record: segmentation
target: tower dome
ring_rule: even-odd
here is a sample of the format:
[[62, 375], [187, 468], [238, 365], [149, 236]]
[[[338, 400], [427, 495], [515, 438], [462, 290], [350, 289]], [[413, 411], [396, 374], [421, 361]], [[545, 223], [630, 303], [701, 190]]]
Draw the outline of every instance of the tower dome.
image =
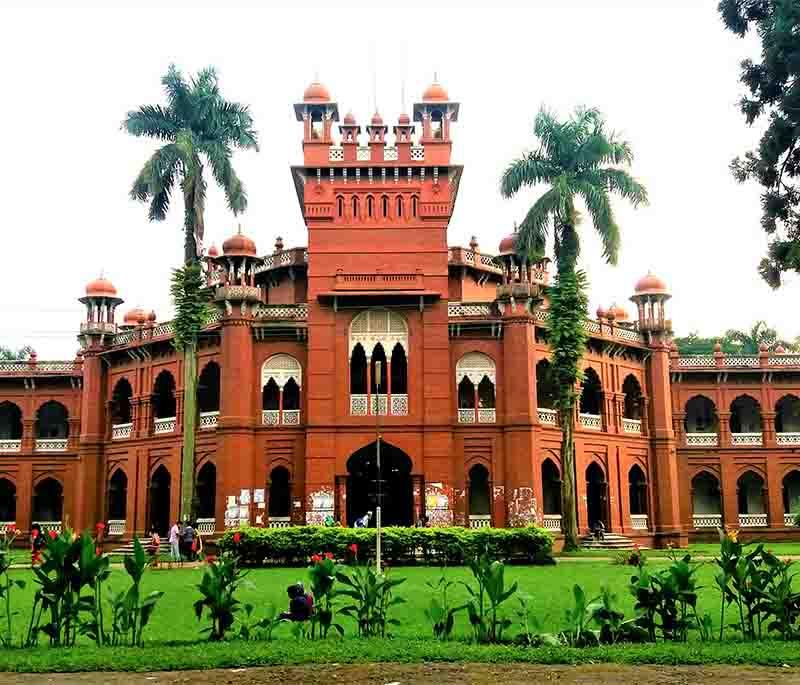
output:
[[384, 122], [381, 116], [377, 110], [376, 110], [371, 119], [371, 125], [374, 126], [382, 126]]
[[257, 256], [256, 246], [253, 240], [243, 234], [240, 227], [239, 231], [224, 242], [222, 247], [224, 256]]
[[406, 113], [401, 113], [398, 118], [398, 123], [401, 125], [409, 125], [411, 122], [410, 116]]
[[87, 284], [85, 291], [87, 297], [116, 297], [117, 291], [111, 281], [102, 276], [101, 276]]
[[649, 272], [637, 282], [635, 286], [635, 295], [645, 295], [654, 294], [661, 295], [668, 294], [667, 284], [661, 279], [650, 272]]
[[331, 98], [329, 90], [321, 83], [317, 80], [314, 80], [305, 90], [303, 96], [303, 101], [306, 103], [318, 103], [330, 102]]
[[627, 321], [629, 317], [627, 310], [621, 306], [615, 303], [614, 302], [608, 310], [608, 314], [613, 314], [614, 319], [617, 321]]
[[508, 235], [501, 240], [498, 250], [498, 256], [510, 255], [516, 253], [516, 240], [518, 232], [516, 224], [515, 224], [513, 233]]
[[214, 258], [219, 256], [219, 250], [214, 242], [209, 248], [207, 253], [207, 257]]
[[343, 120], [343, 125], [352, 126], [356, 125], [356, 120], [354, 115], [352, 111], [348, 111]]
[[449, 95], [442, 85], [438, 83], [435, 79], [434, 82], [425, 89], [422, 96], [422, 101], [426, 103], [431, 102], [449, 102]]
[[144, 310], [140, 307], [134, 307], [125, 313], [123, 320], [123, 325], [128, 326], [133, 326], [138, 325], [139, 321], [146, 316]]

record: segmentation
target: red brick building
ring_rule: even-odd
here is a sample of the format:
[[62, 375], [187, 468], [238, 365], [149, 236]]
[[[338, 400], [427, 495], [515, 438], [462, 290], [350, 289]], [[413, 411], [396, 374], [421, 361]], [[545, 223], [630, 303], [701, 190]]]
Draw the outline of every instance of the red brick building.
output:
[[[203, 532], [220, 531], [243, 520], [273, 526], [323, 522], [328, 515], [348, 524], [376, 506], [376, 433], [380, 432], [384, 524], [412, 525], [426, 515], [433, 525], [514, 526], [537, 522], [556, 531], [559, 527], [560, 441], [548, 368], [547, 262], [528, 264], [514, 256], [514, 235], [503, 240], [496, 255], [483, 252], [475, 238], [468, 247], [447, 247], [447, 232], [463, 169], [451, 162], [452, 135], [460, 109], [439, 83], [428, 87], [411, 115], [401, 114], [390, 129], [376, 112], [363, 132], [350, 113], [342, 119], [325, 86], [314, 82], [293, 109], [303, 129], [303, 162], [290, 169], [308, 232], [308, 247], [284, 248], [280, 237], [266, 256], [240, 231], [204, 258], [218, 310], [200, 338], [195, 514]], [[722, 522], [775, 536], [792, 534], [791, 512], [800, 506], [800, 356], [775, 351], [740, 357], [679, 357], [670, 344], [666, 284], [648, 273], [634, 288], [635, 318], [616, 304], [587, 323], [590, 338], [576, 430], [579, 523], [583, 531], [600, 518], [608, 529], [651, 544], [680, 543]], [[109, 280], [100, 278], [87, 285], [79, 356], [73, 361], [0, 362], [0, 526], [13, 520], [22, 531], [35, 522], [83, 527], [105, 519], [112, 537], [127, 538], [153, 524], [162, 529], [179, 514], [184, 363], [171, 344], [172, 326], [137, 308], [115, 317], [122, 300]]]

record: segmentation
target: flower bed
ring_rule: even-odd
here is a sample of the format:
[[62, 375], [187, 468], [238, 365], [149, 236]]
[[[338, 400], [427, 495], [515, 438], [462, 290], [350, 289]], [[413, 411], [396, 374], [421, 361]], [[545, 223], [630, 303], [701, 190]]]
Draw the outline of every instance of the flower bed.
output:
[[[390, 565], [415, 562], [454, 565], [473, 557], [480, 551], [487, 550], [493, 558], [530, 563], [552, 563], [553, 535], [543, 528], [531, 527], [502, 529], [433, 528], [384, 528], [382, 534], [382, 556]], [[350, 546], [356, 544], [363, 559], [375, 555], [376, 530], [334, 527], [299, 526], [287, 528], [259, 528], [245, 527], [227, 532], [218, 542], [221, 551], [235, 553], [244, 564], [261, 565], [276, 563], [292, 565], [305, 565], [310, 557], [321, 550], [331, 551], [338, 558], [347, 558]]]

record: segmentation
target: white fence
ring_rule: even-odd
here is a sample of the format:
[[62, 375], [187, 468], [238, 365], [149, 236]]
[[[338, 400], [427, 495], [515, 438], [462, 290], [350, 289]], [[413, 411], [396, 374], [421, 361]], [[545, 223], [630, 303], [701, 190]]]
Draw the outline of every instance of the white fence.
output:
[[557, 531], [557, 532], [561, 530], [561, 521], [562, 517], [558, 514], [544, 514], [543, 517], [543, 527], [548, 530]]
[[35, 444], [35, 450], [38, 452], [63, 452], [67, 450], [68, 438], [63, 438], [61, 439], [36, 439]]
[[112, 440], [127, 439], [131, 437], [133, 423], [125, 423], [123, 424], [118, 424], [112, 425]]
[[469, 515], [469, 527], [477, 529], [478, 528], [487, 528], [491, 527], [491, 515]]
[[718, 446], [718, 435], [715, 433], [686, 433], [686, 446]]
[[0, 453], [6, 453], [17, 452], [21, 451], [21, 439], [0, 439]]
[[291, 526], [291, 521], [290, 517], [269, 517], [268, 528], [287, 528]]
[[158, 418], [154, 419], [154, 434], [174, 433], [176, 426], [176, 417], [169, 417], [167, 418]]
[[642, 424], [641, 420], [631, 419], [627, 418], [623, 418], [622, 422], [623, 424], [623, 432], [629, 434], [642, 434]]
[[777, 433], [776, 436], [778, 445], [800, 445], [800, 432], [785, 432], [781, 433]]
[[199, 415], [199, 428], [202, 430], [216, 429], [218, 423], [219, 411], [212, 411], [208, 412], [201, 412]]
[[717, 528], [722, 526], [722, 514], [693, 514], [693, 524], [694, 528]]
[[591, 430], [601, 430], [602, 426], [601, 416], [587, 413], [579, 413], [579, 420], [580, 424], [584, 429]]
[[197, 530], [198, 534], [203, 535], [211, 535], [215, 533], [216, 529], [216, 523], [215, 518], [198, 518], [196, 522], [197, 524]]
[[739, 525], [742, 527], [767, 527], [768, 523], [766, 513], [760, 513], [758, 514], [739, 514]]
[[631, 528], [634, 530], [648, 530], [648, 515], [638, 515], [630, 514], [631, 524]]
[[557, 426], [558, 422], [558, 414], [557, 410], [553, 409], [545, 408], [538, 408], [537, 411], [539, 422], [544, 425]]
[[735, 446], [739, 445], [744, 446], [760, 446], [763, 442], [762, 433], [758, 432], [759, 433], [732, 433], [731, 436], [733, 445]]
[[124, 535], [126, 526], [126, 520], [108, 520], [107, 535], [110, 536], [120, 536]]

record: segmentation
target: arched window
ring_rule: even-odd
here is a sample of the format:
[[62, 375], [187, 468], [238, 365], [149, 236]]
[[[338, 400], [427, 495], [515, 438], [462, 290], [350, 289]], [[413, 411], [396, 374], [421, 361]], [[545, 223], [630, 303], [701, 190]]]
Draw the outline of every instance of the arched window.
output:
[[784, 513], [795, 516], [800, 514], [800, 471], [796, 470], [792, 470], [783, 478], [783, 497]]
[[580, 413], [596, 416], [602, 415], [602, 385], [597, 372], [590, 367], [585, 370], [580, 399]]
[[630, 515], [637, 516], [647, 515], [648, 511], [647, 500], [647, 484], [644, 472], [639, 465], [634, 464], [631, 468], [628, 475], [629, 493], [629, 501]]
[[23, 428], [22, 419], [22, 413], [18, 406], [11, 402], [5, 401], [0, 404], [0, 441], [18, 441], [22, 439]]
[[370, 194], [367, 198], [367, 216], [371, 219], [374, 215], [374, 199]]
[[215, 519], [216, 495], [216, 467], [212, 462], [207, 461], [198, 472], [196, 483], [196, 512], [197, 518], [206, 519]]
[[170, 372], [165, 370], [159, 373], [154, 384], [154, 391], [152, 399], [153, 410], [153, 414], [156, 419], [172, 418], [176, 417], [176, 412], [175, 382], [174, 378]]
[[358, 220], [360, 212], [359, 211], [359, 201], [357, 196], [353, 196], [351, 202], [352, 218]]
[[590, 529], [594, 527], [598, 522], [602, 522], [607, 530], [609, 526], [608, 507], [608, 486], [604, 472], [597, 462], [592, 462], [587, 468], [585, 473], [586, 485], [586, 500], [588, 520], [587, 522]]
[[344, 200], [342, 196], [337, 196], [336, 200], [337, 214], [337, 218], [342, 218], [344, 214]]
[[365, 352], [361, 344], [357, 344], [352, 353], [350, 361], [350, 389], [351, 395], [366, 395], [367, 391], [367, 365]]
[[33, 492], [32, 522], [41, 523], [53, 523], [62, 521], [63, 511], [63, 487], [56, 479], [47, 477], [41, 480], [35, 485]]
[[393, 396], [398, 395], [407, 395], [408, 391], [407, 366], [406, 354], [404, 348], [399, 344], [396, 343], [392, 351], [391, 362], [391, 392]]
[[469, 469], [469, 497], [468, 501], [470, 521], [470, 527], [489, 527], [491, 520], [491, 507], [490, 484], [489, 472], [486, 467], [481, 464], [476, 464]]
[[262, 424], [267, 425], [276, 425], [280, 424], [295, 425], [300, 424], [300, 389], [302, 385], [302, 370], [298, 360], [288, 354], [277, 354], [267, 359], [263, 364], [261, 373], [263, 410], [262, 415]]
[[0, 525], [3, 523], [16, 523], [16, 486], [8, 479], [4, 478], [0, 478]]
[[39, 407], [37, 412], [36, 427], [36, 436], [40, 439], [64, 439], [68, 438], [69, 432], [68, 413], [66, 408], [60, 403], [56, 401], [48, 401]]
[[164, 465], [160, 464], [152, 474], [149, 486], [149, 516], [151, 524], [162, 537], [167, 535], [171, 521], [171, 475]]
[[411, 196], [411, 217], [415, 219], [418, 215], [418, 200], [417, 196]]
[[218, 412], [220, 404], [220, 368], [218, 364], [212, 361], [207, 364], [203, 369], [198, 380], [197, 394], [198, 404], [198, 409], [200, 413]]
[[272, 469], [270, 476], [268, 502], [268, 514], [270, 519], [279, 518], [288, 518], [290, 515], [291, 493], [291, 488], [289, 471], [284, 466], [279, 466]]
[[[387, 363], [386, 356], [382, 343], [377, 343], [373, 349], [370, 362], [370, 380], [371, 382], [370, 391], [372, 395], [380, 394], [385, 396], [387, 392]], [[386, 413], [385, 405], [380, 413]], [[377, 367], [380, 363], [380, 374]]]
[[398, 219], [402, 219], [404, 211], [404, 201], [402, 196], [398, 196], [396, 200], [396, 215]]
[[385, 195], [381, 197], [381, 212], [382, 218], [386, 219], [389, 215], [389, 198]]
[[128, 424], [132, 423], [132, 412], [131, 401], [133, 393], [130, 383], [126, 378], [122, 378], [117, 381], [112, 392], [111, 407], [111, 420], [113, 426]]
[[[776, 411], [775, 426], [776, 433], [785, 434], [800, 433], [800, 398], [793, 395], [786, 395], [779, 400], [776, 404], [775, 411]], [[778, 436], [778, 441], [781, 445], [781, 436]]]
[[688, 434], [695, 433], [702, 433], [717, 434], [718, 420], [715, 404], [709, 399], [703, 396], [694, 396], [685, 404], [685, 429]]
[[559, 470], [555, 464], [551, 459], [548, 458], [543, 461], [541, 469], [542, 474], [543, 496], [543, 515], [561, 516], [561, 482]]
[[475, 387], [470, 378], [464, 376], [458, 384], [458, 406], [459, 410], [469, 410], [473, 411], [476, 407]]
[[705, 470], [692, 477], [691, 485], [693, 524], [694, 528], [711, 528], [721, 525], [721, 495], [719, 481], [716, 477]]
[[552, 366], [548, 360], [542, 359], [536, 364], [537, 402], [538, 409], [554, 409], [556, 397], [556, 387], [553, 377]]
[[622, 388], [624, 395], [624, 401], [623, 414], [624, 418], [635, 420], [641, 420], [642, 416], [642, 394], [641, 387], [638, 380], [633, 374], [629, 374], [624, 380]]
[[759, 403], [753, 398], [747, 395], [743, 395], [736, 398], [732, 403], [730, 407], [731, 414], [729, 424], [731, 433], [734, 434], [733, 440], [734, 444], [737, 444], [736, 434], [761, 434], [762, 429], [761, 412]]
[[[740, 515], [749, 515], [764, 514], [766, 511], [766, 507], [764, 488], [764, 481], [762, 477], [753, 471], [747, 471], [737, 480], [738, 496], [738, 509]], [[754, 525], [754, 521], [748, 519], [742, 520], [740, 517], [740, 525]]]
[[114, 472], [109, 480], [108, 489], [108, 519], [115, 521], [126, 521], [128, 479], [123, 470], [118, 468]]
[[[478, 352], [470, 352], [462, 357], [456, 364], [456, 381], [459, 391], [459, 402], [458, 419], [459, 423], [492, 423], [496, 422], [495, 401], [495, 391], [496, 373], [494, 361], [485, 354]], [[467, 390], [468, 386], [463, 383], [465, 379], [469, 381], [474, 393], [474, 398], [471, 405], [462, 406], [463, 395]]]

